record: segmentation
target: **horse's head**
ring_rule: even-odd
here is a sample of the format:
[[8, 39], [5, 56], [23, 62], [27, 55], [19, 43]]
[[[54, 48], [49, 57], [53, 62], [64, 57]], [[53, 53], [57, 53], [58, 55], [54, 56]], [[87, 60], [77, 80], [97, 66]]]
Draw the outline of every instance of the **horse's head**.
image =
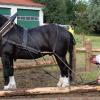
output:
[[[1, 32], [1, 27], [5, 24], [8, 19], [8, 18], [2, 15], [0, 15], [0, 30]], [[0, 32], [0, 39], [1, 41], [1, 36], [2, 34]]]
[[0, 26], [1, 28], [3, 24], [4, 26], [4, 24], [8, 19], [8, 18], [2, 15], [0, 15]]
[[[0, 16], [0, 35], [3, 36], [10, 30], [11, 30], [11, 28], [16, 24], [13, 23], [17, 15], [17, 13], [14, 14], [14, 15], [9, 18], [9, 19], [1, 15]], [[6, 32], [6, 33], [5, 34], [5, 32]]]

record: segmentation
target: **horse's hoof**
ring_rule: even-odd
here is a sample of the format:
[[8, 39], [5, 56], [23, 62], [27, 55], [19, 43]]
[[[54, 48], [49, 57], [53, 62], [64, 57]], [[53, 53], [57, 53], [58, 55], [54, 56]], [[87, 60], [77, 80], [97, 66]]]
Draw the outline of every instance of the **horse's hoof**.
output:
[[57, 84], [57, 87], [61, 87], [62, 85], [61, 81], [60, 83], [59, 81]]
[[62, 87], [63, 81], [63, 79], [60, 75], [59, 82], [57, 83], [57, 87]]
[[71, 85], [69, 84], [60, 84], [62, 83], [59, 84], [58, 82], [57, 87], [69, 87]]
[[16, 85], [8, 84], [10, 85], [4, 86], [4, 90], [12, 90], [16, 89]]
[[59, 87], [68, 87], [70, 85], [69, 82], [69, 78], [65, 77], [60, 77], [59, 81], [57, 85]]
[[69, 87], [71, 85], [67, 84], [62, 84], [62, 87]]

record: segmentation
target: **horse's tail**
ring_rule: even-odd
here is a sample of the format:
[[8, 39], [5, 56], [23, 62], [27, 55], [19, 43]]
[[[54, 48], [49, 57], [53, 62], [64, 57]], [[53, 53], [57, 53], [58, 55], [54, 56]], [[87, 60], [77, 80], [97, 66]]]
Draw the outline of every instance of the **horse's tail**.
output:
[[69, 51], [69, 64], [71, 69], [69, 72], [70, 72], [70, 79], [73, 80], [72, 75], [72, 71], [71, 70], [73, 70], [73, 65], [74, 53], [75, 46], [76, 42], [74, 36], [73, 37], [72, 33], [70, 33], [70, 38]]
[[74, 46], [76, 43], [76, 42], [73, 34], [71, 32], [70, 35], [72, 41], [71, 41], [73, 44]]
[[[76, 44], [76, 42], [74, 36], [73, 37], [72, 33], [68, 33], [70, 34], [70, 38], [69, 49], [69, 53], [72, 55], [74, 48]], [[72, 57], [72, 56], [71, 55], [71, 57]]]

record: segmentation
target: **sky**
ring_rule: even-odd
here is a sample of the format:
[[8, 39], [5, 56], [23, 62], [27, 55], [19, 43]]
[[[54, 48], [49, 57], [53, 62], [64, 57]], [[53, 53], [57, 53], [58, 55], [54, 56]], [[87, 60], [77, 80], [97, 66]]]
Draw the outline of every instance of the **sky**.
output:
[[88, 2], [90, 0], [82, 0]]

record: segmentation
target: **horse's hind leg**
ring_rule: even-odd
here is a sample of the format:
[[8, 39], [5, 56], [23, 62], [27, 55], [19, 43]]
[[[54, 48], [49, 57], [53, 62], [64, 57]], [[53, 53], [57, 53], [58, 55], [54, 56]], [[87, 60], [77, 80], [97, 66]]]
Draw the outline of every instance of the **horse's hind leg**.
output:
[[15, 89], [16, 87], [15, 78], [14, 80], [13, 71], [13, 58], [12, 58], [7, 54], [4, 53], [1, 58], [2, 60], [3, 67], [4, 79], [5, 80], [4, 83], [5, 84], [4, 89], [6, 90], [11, 89]]
[[69, 86], [69, 76], [68, 73], [69, 75], [68, 68], [69, 66], [67, 62], [66, 57], [57, 56], [59, 57], [55, 56], [57, 61], [58, 65], [60, 68], [61, 73], [59, 81], [57, 85], [59, 87], [64, 87]]

